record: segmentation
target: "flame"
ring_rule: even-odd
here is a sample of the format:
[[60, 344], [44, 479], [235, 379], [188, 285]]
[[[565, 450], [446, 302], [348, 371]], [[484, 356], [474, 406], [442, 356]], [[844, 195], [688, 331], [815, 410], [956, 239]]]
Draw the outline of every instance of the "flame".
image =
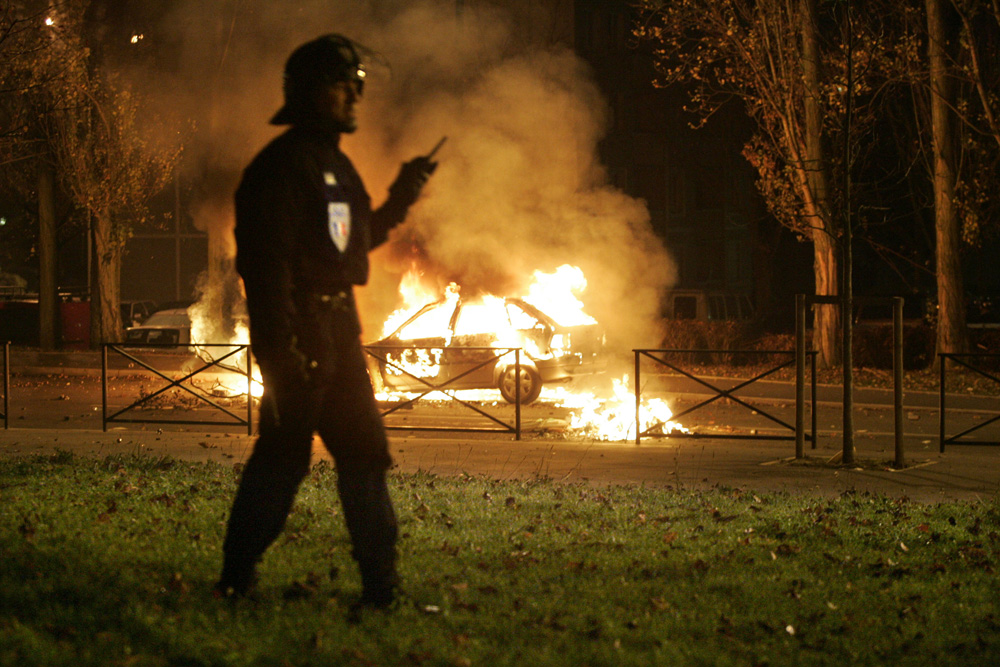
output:
[[[553, 273], [535, 271], [527, 295], [522, 297], [524, 301], [536, 307], [563, 326], [595, 324], [596, 320], [583, 311], [584, 305], [575, 294], [586, 290], [587, 282], [580, 268], [564, 264]], [[399, 292], [403, 305], [392, 313], [383, 325], [381, 338], [389, 337], [407, 320], [427, 304], [443, 299], [442, 317], [450, 315], [460, 295], [460, 287], [455, 283], [449, 283], [443, 294], [428, 285], [423, 273], [413, 266], [401, 279]], [[519, 322], [512, 322], [503, 299], [492, 295], [485, 295], [463, 303], [462, 315], [455, 330], [456, 335], [495, 334], [500, 339], [495, 346], [504, 347], [518, 340], [516, 333]], [[428, 326], [423, 330], [408, 330], [403, 338], [409, 340], [424, 338], [445, 338], [450, 342], [449, 322], [428, 319]]]
[[[634, 393], [629, 389], [628, 374], [613, 381], [613, 397], [601, 398], [586, 392], [574, 393], [566, 391], [564, 387], [559, 387], [556, 392], [549, 393], [543, 392], [542, 399], [552, 401], [561, 407], [570, 408], [570, 430], [577, 434], [604, 441], [630, 441], [636, 439], [636, 407]], [[645, 433], [652, 430], [665, 434], [673, 432], [687, 432], [686, 428], [672, 420], [672, 411], [665, 400], [657, 398], [641, 400], [639, 410], [640, 432]]]
[[437, 375], [443, 349], [406, 349], [398, 352], [386, 354], [386, 358], [389, 363], [387, 370], [389, 374], [401, 376], [406, 372], [419, 377], [432, 377]]
[[[230, 340], [222, 341], [211, 339], [216, 328], [210, 319], [208, 308], [196, 304], [187, 310], [191, 321], [191, 332], [190, 337], [193, 350], [198, 357], [207, 362], [219, 359], [235, 351], [236, 347], [202, 347], [209, 344], [220, 343], [228, 345], [248, 345], [250, 340], [249, 329], [245, 321], [237, 320], [234, 325], [234, 333]], [[259, 368], [255, 366], [252, 370], [252, 377], [248, 383], [246, 376], [247, 361], [246, 349], [239, 353], [228, 357], [219, 364], [224, 370], [219, 374], [218, 385], [213, 391], [231, 396], [248, 395], [259, 399], [263, 394], [263, 386]]]
[[[410, 317], [426, 304], [442, 298], [438, 289], [427, 284], [423, 273], [414, 264], [403, 276], [399, 286], [399, 294], [403, 305], [392, 313], [385, 321], [381, 337], [385, 338], [391, 334]], [[446, 290], [445, 297], [458, 299], [458, 287], [452, 282]]]
[[575, 295], [586, 290], [587, 282], [581, 268], [569, 265], [562, 265], [550, 274], [539, 271], [534, 271], [534, 279], [524, 300], [550, 316], [562, 326], [572, 326], [597, 323], [595, 319], [583, 312], [583, 304]]

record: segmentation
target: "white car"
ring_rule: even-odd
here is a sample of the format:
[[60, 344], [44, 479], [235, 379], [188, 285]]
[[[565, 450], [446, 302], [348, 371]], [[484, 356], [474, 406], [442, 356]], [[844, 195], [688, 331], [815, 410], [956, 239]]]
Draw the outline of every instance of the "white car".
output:
[[[604, 333], [596, 323], [565, 326], [524, 300], [516, 298], [494, 299], [494, 315], [484, 329], [475, 316], [478, 306], [474, 303], [467, 305], [460, 299], [445, 298], [424, 306], [389, 336], [369, 346], [369, 372], [382, 386], [391, 391], [425, 391], [433, 385], [446, 385], [450, 389], [475, 389], [498, 388], [506, 402], [515, 403], [519, 384], [520, 402], [528, 405], [540, 395], [543, 383], [552, 383], [605, 371]], [[513, 356], [497, 357], [492, 348], [523, 348], [520, 360], [520, 378], [516, 373]], [[499, 332], [492, 325], [511, 333], [503, 343]]]
[[191, 343], [191, 320], [185, 307], [158, 311], [149, 316], [141, 325], [128, 327], [125, 332], [125, 343], [158, 343], [179, 345]]

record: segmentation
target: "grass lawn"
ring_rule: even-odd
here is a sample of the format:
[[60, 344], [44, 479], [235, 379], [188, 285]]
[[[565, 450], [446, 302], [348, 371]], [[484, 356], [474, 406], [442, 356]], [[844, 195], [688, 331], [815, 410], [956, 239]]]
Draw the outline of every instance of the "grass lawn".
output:
[[0, 460], [0, 665], [793, 665], [1000, 665], [1000, 594], [994, 569], [1000, 561], [1000, 502], [924, 504], [853, 493], [831, 501], [738, 489], [705, 492], [625, 486], [602, 488], [545, 481], [501, 482], [475, 477], [448, 479], [422, 475], [394, 475], [390, 481], [401, 524], [401, 570], [407, 595], [391, 614], [369, 613], [356, 625], [345, 620], [360, 589], [335, 495], [335, 470], [318, 465], [304, 484], [285, 532], [264, 558], [259, 600], [232, 604], [209, 595], [220, 564], [224, 524], [239, 475], [233, 467], [136, 456], [97, 460], [61, 453], [46, 457]]

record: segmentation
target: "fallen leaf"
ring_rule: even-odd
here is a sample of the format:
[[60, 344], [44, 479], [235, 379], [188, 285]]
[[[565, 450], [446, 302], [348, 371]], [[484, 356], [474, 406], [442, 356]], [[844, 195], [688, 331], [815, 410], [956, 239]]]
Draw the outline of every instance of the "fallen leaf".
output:
[[801, 552], [801, 547], [795, 546], [790, 545], [786, 543], [782, 543], [777, 547], [776, 551], [777, 555], [781, 555], [785, 556], [795, 554]]
[[661, 597], [650, 598], [650, 603], [653, 608], [658, 611], [663, 611], [669, 609], [671, 606], [669, 602], [665, 599]]

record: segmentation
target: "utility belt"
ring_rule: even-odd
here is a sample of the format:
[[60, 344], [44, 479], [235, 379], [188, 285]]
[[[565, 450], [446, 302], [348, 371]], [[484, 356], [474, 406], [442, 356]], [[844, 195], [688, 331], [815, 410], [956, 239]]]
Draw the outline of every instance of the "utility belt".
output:
[[321, 355], [320, 350], [328, 350], [356, 339], [361, 334], [361, 327], [353, 294], [351, 288], [346, 288], [323, 293], [311, 292], [299, 292], [296, 299], [300, 310], [300, 318], [299, 323], [302, 328], [298, 335], [304, 351], [309, 355]]
[[309, 300], [333, 311], [353, 312], [355, 307], [353, 294], [351, 289], [346, 289], [331, 293], [313, 293], [308, 296]]

